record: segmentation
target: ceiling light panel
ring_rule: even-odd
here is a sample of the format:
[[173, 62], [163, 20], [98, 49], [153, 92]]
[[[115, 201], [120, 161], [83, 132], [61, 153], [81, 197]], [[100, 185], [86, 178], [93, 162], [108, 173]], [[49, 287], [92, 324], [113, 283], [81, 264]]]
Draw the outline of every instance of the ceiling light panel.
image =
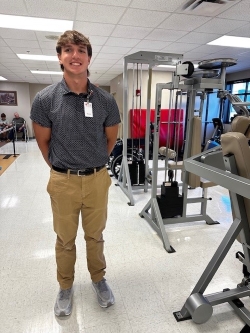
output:
[[46, 75], [44, 74], [49, 75], [62, 75], [63, 73], [64, 72], [50, 71], [43, 71], [35, 70], [31, 70], [31, 73], [36, 74]]
[[73, 21], [53, 19], [49, 19], [36, 17], [15, 16], [11, 15], [4, 15], [0, 14], [0, 27], [5, 28], [9, 28], [25, 30], [46, 31], [64, 32], [66, 30], [71, 30], [73, 26]]
[[41, 55], [25, 54], [17, 54], [17, 55], [20, 59], [33, 60], [51, 61], [58, 61], [58, 57], [56, 56]]
[[233, 47], [246, 48], [250, 48], [250, 38], [243, 37], [229, 36], [223, 36], [221, 37], [208, 43], [208, 45], [215, 45]]

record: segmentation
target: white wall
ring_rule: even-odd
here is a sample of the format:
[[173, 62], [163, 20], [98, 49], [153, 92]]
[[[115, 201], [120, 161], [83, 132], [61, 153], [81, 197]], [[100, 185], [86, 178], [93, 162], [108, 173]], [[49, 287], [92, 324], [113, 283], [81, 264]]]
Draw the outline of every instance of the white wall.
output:
[[250, 77], [250, 70], [247, 70], [238, 72], [232, 73], [230, 73], [226, 75], [226, 80], [227, 82], [230, 81], [246, 79], [249, 79]]

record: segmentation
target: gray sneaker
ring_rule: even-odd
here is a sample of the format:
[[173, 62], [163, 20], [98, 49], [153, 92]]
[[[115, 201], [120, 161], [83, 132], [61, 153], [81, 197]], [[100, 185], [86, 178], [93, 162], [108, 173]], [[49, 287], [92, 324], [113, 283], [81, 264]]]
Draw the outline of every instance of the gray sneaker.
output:
[[59, 292], [57, 296], [56, 302], [54, 307], [54, 311], [55, 315], [61, 317], [70, 315], [72, 310], [72, 303], [73, 291], [73, 287], [65, 290], [64, 290], [60, 288]]
[[92, 286], [97, 295], [98, 302], [100, 306], [105, 308], [110, 306], [114, 304], [115, 303], [115, 299], [113, 294], [110, 288], [106, 282], [106, 280], [104, 277], [102, 280], [96, 283], [92, 282]]

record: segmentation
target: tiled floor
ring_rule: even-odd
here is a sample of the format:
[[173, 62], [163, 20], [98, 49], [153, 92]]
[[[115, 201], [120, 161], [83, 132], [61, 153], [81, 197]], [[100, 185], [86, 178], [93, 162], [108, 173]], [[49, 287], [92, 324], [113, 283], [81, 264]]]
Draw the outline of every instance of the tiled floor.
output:
[[[46, 191], [46, 187], [49, 175], [49, 169], [43, 160], [35, 141], [31, 141], [27, 143], [17, 142], [17, 152], [21, 154], [17, 159], [0, 178], [0, 253], [1, 261], [0, 280], [1, 292], [0, 311], [1, 315], [0, 326], [0, 333], [152, 333], [168, 333], [218, 332], [239, 333], [244, 324], [227, 304], [216, 306], [210, 320], [204, 324], [198, 325], [191, 321], [177, 323], [172, 313], [181, 309], [185, 301], [232, 222], [227, 191], [219, 186], [209, 190], [209, 195], [214, 199], [208, 203], [208, 213], [213, 219], [221, 221], [219, 225], [209, 226], [202, 222], [166, 226], [167, 234], [177, 253], [169, 254], [164, 250], [161, 241], [145, 220], [139, 217], [140, 212], [147, 202], [150, 194], [139, 191], [134, 194], [136, 205], [132, 207], [127, 205], [128, 200], [118, 186], [112, 185], [110, 191], [108, 224], [104, 235], [107, 264], [107, 272], [106, 277], [116, 297], [115, 305], [107, 309], [100, 308], [91, 287], [90, 279], [86, 267], [85, 250], [82, 230], [80, 228], [77, 240], [77, 259], [73, 313], [69, 318], [61, 320], [54, 317], [53, 308], [58, 289], [54, 253], [55, 235], [53, 231], [49, 196]], [[208, 288], [207, 293], [219, 291], [227, 287], [234, 288], [242, 279], [242, 266], [235, 258], [235, 252], [241, 248], [240, 244], [235, 242], [224, 262]], [[1, 153], [12, 153], [12, 145], [8, 144], [1, 148]], [[246, 298], [243, 303], [250, 305]]]

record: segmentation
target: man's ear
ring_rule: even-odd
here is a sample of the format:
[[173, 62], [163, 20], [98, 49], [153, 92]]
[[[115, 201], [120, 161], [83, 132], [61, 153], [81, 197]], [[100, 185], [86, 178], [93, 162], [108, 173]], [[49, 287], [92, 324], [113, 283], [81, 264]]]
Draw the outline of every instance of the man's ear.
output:
[[57, 53], [57, 54], [59, 61], [60, 65], [62, 63], [61, 60], [61, 54]]

